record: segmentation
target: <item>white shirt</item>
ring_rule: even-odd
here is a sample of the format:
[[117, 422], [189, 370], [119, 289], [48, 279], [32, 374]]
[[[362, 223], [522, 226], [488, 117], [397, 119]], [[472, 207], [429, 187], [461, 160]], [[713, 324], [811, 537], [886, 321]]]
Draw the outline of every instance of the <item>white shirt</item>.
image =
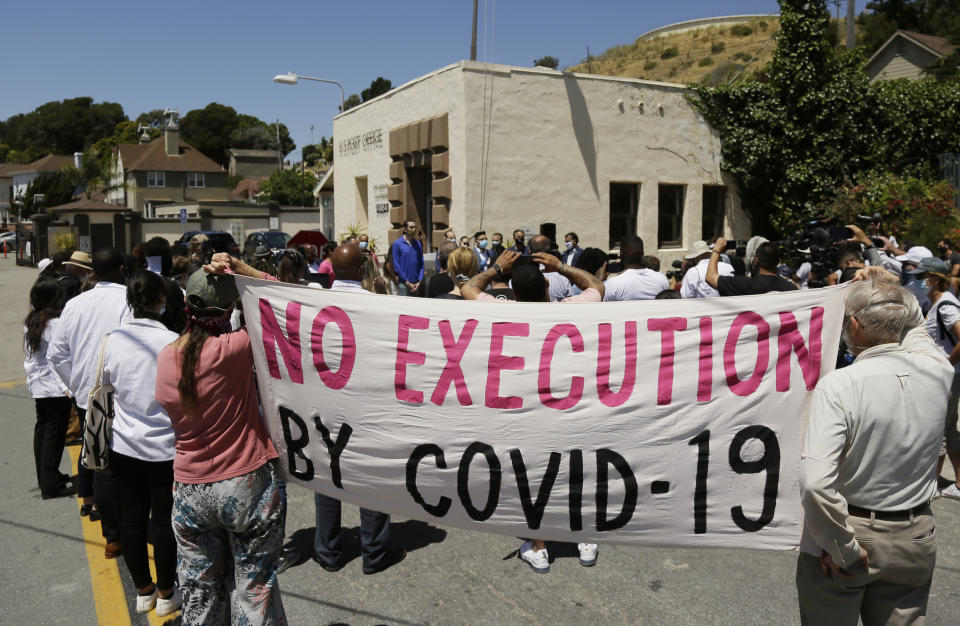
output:
[[661, 291], [669, 289], [669, 283], [664, 275], [651, 269], [644, 268], [642, 269], [627, 269], [618, 276], [608, 278], [605, 282], [605, 289], [603, 301], [653, 300]]
[[[24, 349], [27, 356], [24, 361], [24, 367], [26, 374], [26, 383], [32, 398], [43, 398], [62, 397], [66, 395], [67, 388], [51, 367], [46, 356], [47, 349], [55, 328], [60, 322], [59, 318], [52, 318], [48, 322], [42, 334], [39, 346], [36, 351], [31, 351], [24, 338]], [[24, 335], [27, 330], [24, 326]]]
[[352, 292], [370, 294], [370, 292], [363, 288], [361, 283], [359, 281], [345, 280], [340, 280], [338, 279], [333, 282], [330, 288], [331, 291], [346, 292]]
[[[681, 297], [685, 299], [698, 298], [710, 298], [719, 297], [719, 292], [708, 284], [705, 278], [709, 264], [709, 259], [702, 259], [695, 266], [688, 269], [683, 278], [680, 291]], [[718, 261], [718, 267], [719, 275], [724, 276], [734, 276], [734, 271], [733, 266], [722, 261]]]
[[123, 284], [100, 282], [94, 288], [75, 297], [68, 301], [60, 317], [61, 323], [57, 326], [47, 351], [47, 359], [74, 396], [79, 408], [86, 410], [88, 395], [95, 381], [97, 360], [100, 346], [104, 336], [116, 328], [123, 322], [132, 319], [132, 313], [126, 302], [126, 288]]
[[802, 262], [795, 273], [799, 283], [800, 289], [809, 289], [808, 283], [809, 277], [812, 270], [812, 264], [809, 262]]
[[828, 373], [819, 381], [813, 395], [805, 441], [801, 455], [800, 485], [805, 521], [801, 550], [818, 557], [824, 548], [842, 568], [859, 560], [860, 547], [847, 520], [847, 504], [876, 511], [902, 511], [924, 504], [936, 493], [936, 463], [939, 453], [954, 370], [921, 324], [909, 331], [901, 344], [883, 344], [867, 349], [848, 367]]
[[[933, 306], [931, 306], [926, 315], [925, 324], [926, 330], [947, 356], [951, 353], [955, 345], [948, 336], [941, 333], [938, 317], [938, 310], [940, 318], [948, 332], [952, 332], [954, 326], [960, 319], [960, 301], [950, 292], [944, 292]], [[956, 372], [960, 372], [960, 363], [954, 366]], [[954, 336], [954, 339], [960, 340], [960, 337]]]
[[175, 455], [175, 438], [170, 419], [155, 397], [158, 355], [162, 349], [177, 339], [178, 335], [165, 327], [161, 322], [146, 318], [137, 318], [123, 324], [111, 332], [106, 342], [103, 366], [103, 383], [114, 386], [114, 415], [111, 449], [121, 454], [142, 460], [155, 462], [172, 460]]
[[573, 295], [572, 288], [572, 283], [564, 276], [557, 272], [548, 272], [544, 274], [549, 283], [549, 292], [550, 300], [554, 302], [559, 302]]

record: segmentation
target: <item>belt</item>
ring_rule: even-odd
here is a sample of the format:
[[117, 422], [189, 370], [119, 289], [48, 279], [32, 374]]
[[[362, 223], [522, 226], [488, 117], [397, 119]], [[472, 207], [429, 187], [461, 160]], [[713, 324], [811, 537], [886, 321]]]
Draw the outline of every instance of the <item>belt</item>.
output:
[[912, 516], [922, 513], [929, 509], [929, 503], [924, 503], [911, 509], [898, 511], [874, 511], [852, 505], [848, 505], [848, 511], [849, 515], [862, 518], [872, 518], [887, 521], [903, 521], [911, 519]]

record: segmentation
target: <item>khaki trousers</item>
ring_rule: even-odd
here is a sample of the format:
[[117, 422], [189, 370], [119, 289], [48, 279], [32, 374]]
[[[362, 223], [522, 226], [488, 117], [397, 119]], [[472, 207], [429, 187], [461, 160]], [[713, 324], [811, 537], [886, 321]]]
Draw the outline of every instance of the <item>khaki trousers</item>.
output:
[[884, 624], [923, 624], [936, 556], [934, 516], [927, 510], [910, 520], [900, 521], [885, 521], [850, 516], [848, 520], [854, 529], [857, 540], [868, 552], [870, 561], [869, 570], [865, 571], [859, 564], [849, 567], [853, 579], [826, 576], [821, 572], [818, 558], [805, 553], [799, 555], [796, 575], [801, 621], [805, 625], [856, 625], [860, 617], [865, 626]]

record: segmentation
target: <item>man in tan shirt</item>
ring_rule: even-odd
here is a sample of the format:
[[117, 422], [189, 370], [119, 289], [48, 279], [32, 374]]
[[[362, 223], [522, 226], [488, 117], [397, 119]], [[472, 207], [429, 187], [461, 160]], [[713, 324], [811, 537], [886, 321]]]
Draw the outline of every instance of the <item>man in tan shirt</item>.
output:
[[806, 438], [801, 458], [800, 485], [805, 524], [796, 573], [801, 620], [805, 624], [857, 624], [859, 617], [865, 625], [915, 622], [925, 615], [936, 554], [934, 522], [928, 501], [936, 494], [936, 469], [953, 370], [925, 329], [916, 298], [900, 286], [896, 276], [875, 266], [857, 274], [863, 280], [851, 287], [846, 302], [843, 335], [846, 345], [858, 356], [851, 366], [824, 375], [814, 392]]

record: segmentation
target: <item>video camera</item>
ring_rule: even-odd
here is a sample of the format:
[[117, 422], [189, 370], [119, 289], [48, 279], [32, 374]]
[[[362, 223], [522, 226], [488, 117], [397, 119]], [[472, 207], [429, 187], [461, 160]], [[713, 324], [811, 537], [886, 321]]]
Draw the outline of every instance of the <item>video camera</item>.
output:
[[844, 226], [829, 225], [829, 220], [815, 219], [806, 222], [802, 231], [793, 236], [776, 242], [785, 261], [795, 265], [805, 262], [811, 263], [811, 278], [808, 284], [811, 288], [826, 286], [825, 277], [838, 268], [841, 251], [840, 244], [853, 236], [852, 230]]
[[681, 260], [677, 259], [672, 262], [671, 266], [676, 269], [672, 270], [667, 270], [666, 275], [667, 279], [673, 279], [678, 282], [682, 281], [684, 275], [686, 271], [683, 264]]

